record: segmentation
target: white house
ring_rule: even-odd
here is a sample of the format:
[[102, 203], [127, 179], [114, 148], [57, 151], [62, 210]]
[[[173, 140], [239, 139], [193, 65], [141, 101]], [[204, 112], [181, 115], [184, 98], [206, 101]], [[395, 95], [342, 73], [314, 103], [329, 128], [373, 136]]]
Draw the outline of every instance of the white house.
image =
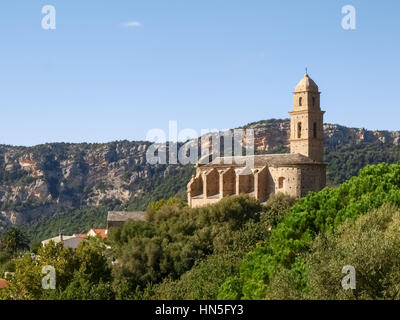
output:
[[64, 247], [67, 248], [69, 248], [76, 249], [81, 242], [86, 240], [85, 239], [85, 238], [74, 235], [72, 236], [65, 236], [62, 234], [59, 235], [59, 236], [49, 239], [42, 241], [42, 245], [44, 246], [48, 244], [51, 240], [52, 241], [55, 243], [57, 243], [62, 242]]

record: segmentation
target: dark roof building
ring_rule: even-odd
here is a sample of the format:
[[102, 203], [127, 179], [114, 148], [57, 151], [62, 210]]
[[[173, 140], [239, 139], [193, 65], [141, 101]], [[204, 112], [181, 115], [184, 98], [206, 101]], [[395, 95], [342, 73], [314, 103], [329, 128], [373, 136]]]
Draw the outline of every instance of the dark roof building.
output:
[[144, 221], [145, 219], [145, 212], [143, 211], [110, 211], [108, 212], [107, 221], [107, 230], [111, 227], [121, 227], [128, 219], [139, 221]]

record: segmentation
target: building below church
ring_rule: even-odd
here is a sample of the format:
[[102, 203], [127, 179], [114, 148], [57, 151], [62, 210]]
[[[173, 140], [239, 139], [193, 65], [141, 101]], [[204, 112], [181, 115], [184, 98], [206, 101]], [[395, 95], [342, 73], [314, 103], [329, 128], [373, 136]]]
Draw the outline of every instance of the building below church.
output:
[[293, 96], [293, 110], [289, 113], [291, 118], [290, 125], [290, 154], [280, 154], [254, 155], [254, 165], [251, 169], [246, 167], [245, 157], [219, 157], [212, 162], [203, 164], [199, 162], [196, 166], [196, 173], [189, 182], [187, 187], [189, 207], [195, 207], [217, 202], [225, 196], [237, 194], [249, 194], [264, 203], [272, 194], [280, 192], [298, 198], [305, 196], [310, 191], [318, 191], [325, 187], [326, 181], [326, 165], [323, 161], [324, 148], [323, 141], [323, 112], [320, 108], [320, 96], [319, 87], [306, 73], [296, 87]]

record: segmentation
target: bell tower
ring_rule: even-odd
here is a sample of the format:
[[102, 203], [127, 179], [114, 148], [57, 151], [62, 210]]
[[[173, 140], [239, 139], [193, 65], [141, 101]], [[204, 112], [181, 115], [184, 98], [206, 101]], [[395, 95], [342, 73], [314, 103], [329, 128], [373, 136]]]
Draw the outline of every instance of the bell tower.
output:
[[308, 157], [317, 162], [323, 162], [324, 149], [323, 144], [323, 116], [325, 112], [320, 110], [320, 93], [317, 85], [306, 73], [296, 87], [293, 96], [294, 100], [293, 105], [293, 111], [289, 113], [291, 117], [290, 128], [290, 154], [298, 153]]

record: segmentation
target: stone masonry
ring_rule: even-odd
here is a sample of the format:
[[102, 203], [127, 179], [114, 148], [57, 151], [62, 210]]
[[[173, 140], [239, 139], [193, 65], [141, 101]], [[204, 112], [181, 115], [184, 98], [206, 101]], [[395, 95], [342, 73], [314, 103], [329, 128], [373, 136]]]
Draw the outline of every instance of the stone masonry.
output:
[[245, 167], [245, 157], [219, 157], [208, 163], [199, 162], [196, 166], [196, 173], [188, 184], [188, 202], [191, 207], [195, 207], [214, 203], [229, 195], [248, 194], [263, 202], [267, 200], [271, 194], [280, 192], [298, 198], [305, 196], [310, 191], [319, 191], [326, 185], [326, 165], [323, 161], [323, 112], [320, 108], [320, 93], [317, 85], [306, 73], [295, 89], [293, 110], [289, 113], [291, 117], [290, 128], [290, 154], [280, 154], [258, 155], [254, 156], [254, 168]]

